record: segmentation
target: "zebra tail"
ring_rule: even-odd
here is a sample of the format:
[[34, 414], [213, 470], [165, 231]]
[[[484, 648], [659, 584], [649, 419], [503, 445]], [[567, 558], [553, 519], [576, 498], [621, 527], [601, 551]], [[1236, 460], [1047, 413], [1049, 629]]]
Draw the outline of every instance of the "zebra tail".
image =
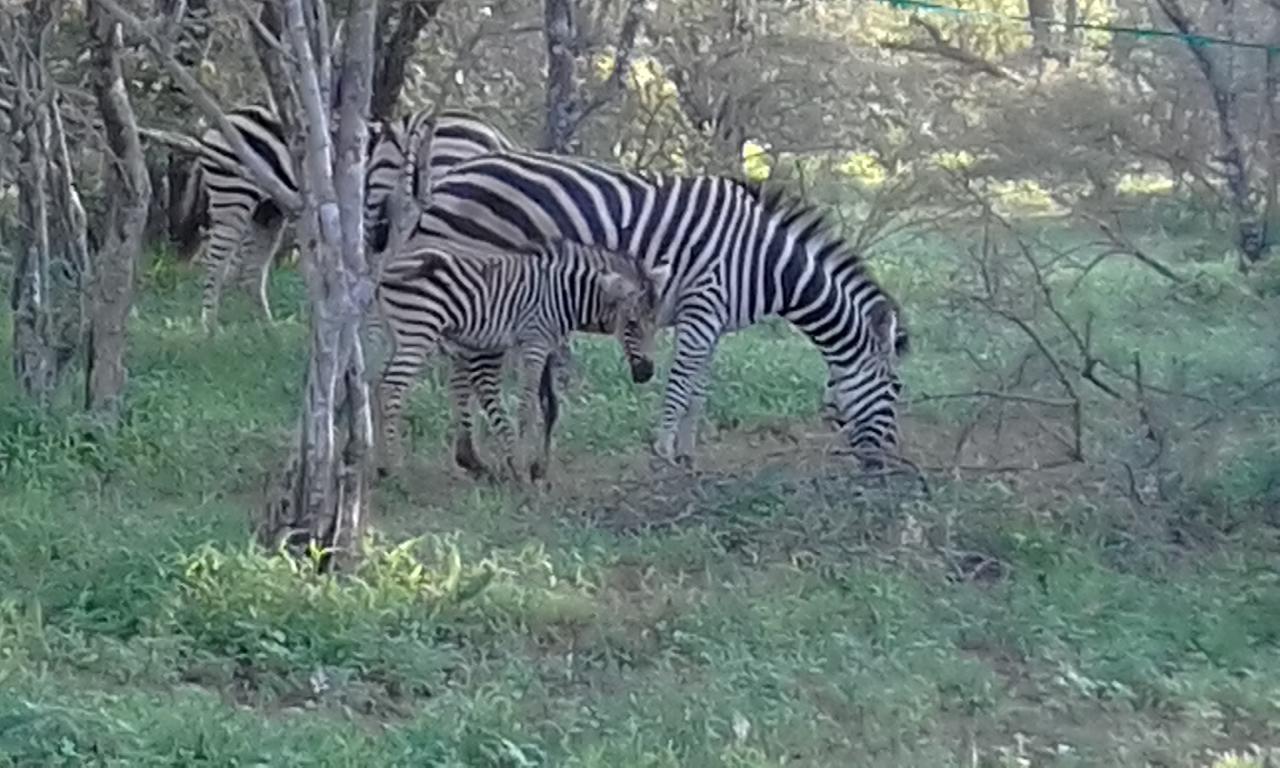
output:
[[178, 256], [185, 261], [192, 256], [203, 240], [203, 226], [206, 222], [208, 203], [207, 191], [204, 183], [203, 170], [200, 162], [196, 161], [188, 174], [181, 194], [177, 202], [174, 219], [171, 229], [171, 238], [178, 248]]

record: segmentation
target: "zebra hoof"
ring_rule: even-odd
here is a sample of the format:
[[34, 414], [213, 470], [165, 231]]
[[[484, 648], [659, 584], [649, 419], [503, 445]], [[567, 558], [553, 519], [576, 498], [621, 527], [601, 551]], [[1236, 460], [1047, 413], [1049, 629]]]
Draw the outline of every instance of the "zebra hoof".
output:
[[532, 482], [529, 478], [530, 472], [523, 471], [517, 462], [512, 461], [508, 461], [501, 478], [502, 483], [520, 490], [526, 490], [531, 486]]
[[454, 460], [457, 466], [462, 469], [470, 476], [474, 478], [485, 478], [492, 474], [491, 470], [484, 463], [469, 444], [461, 444], [455, 448]]
[[542, 461], [532, 461], [529, 467], [529, 479], [535, 482], [541, 481], [546, 479], [547, 469]]
[[675, 458], [671, 455], [665, 455], [655, 446], [649, 461], [650, 471], [655, 472], [661, 472], [675, 467], [679, 467]]

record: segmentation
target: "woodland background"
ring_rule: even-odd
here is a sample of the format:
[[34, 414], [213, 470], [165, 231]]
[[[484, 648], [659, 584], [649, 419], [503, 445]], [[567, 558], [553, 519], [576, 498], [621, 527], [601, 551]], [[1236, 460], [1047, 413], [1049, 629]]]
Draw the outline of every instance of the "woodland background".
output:
[[[410, 403], [413, 469], [373, 494], [366, 558], [340, 578], [252, 546], [247, 532], [292, 445], [308, 369], [309, 293], [290, 247], [270, 285], [278, 321], [264, 324], [244, 297], [232, 296], [221, 333], [206, 339], [197, 322], [199, 273], [175, 203], [189, 159], [156, 137], [197, 136], [205, 118], [137, 35], [113, 37], [100, 3], [0, 2], [0, 263], [13, 295], [0, 346], [15, 372], [0, 378], [0, 765], [459, 765], [474, 766], [1079, 765], [1260, 766], [1280, 758], [1280, 410], [1280, 264], [1275, 255], [1280, 124], [1280, 6], [1261, 0], [958, 0], [949, 7], [827, 0], [578, 0], [381, 3], [376, 32], [373, 111], [378, 117], [436, 105], [471, 109], [523, 144], [665, 173], [723, 173], [776, 183], [826, 208], [902, 306], [910, 330], [904, 448], [929, 474], [930, 496], [853, 475], [817, 418], [823, 366], [815, 350], [781, 324], [728, 338], [715, 368], [697, 475], [651, 472], [645, 443], [662, 387], [629, 385], [613, 348], [584, 337], [560, 432], [555, 488], [536, 498], [469, 482], [447, 467], [443, 382], [434, 371]], [[259, 3], [190, 0], [168, 50], [224, 107], [268, 98], [252, 26]], [[21, 107], [54, 102], [60, 106], [48, 173], [73, 180], [81, 213], [58, 183], [47, 186], [48, 257], [33, 268], [22, 180], [33, 177]], [[110, 73], [117, 70], [142, 139], [134, 146], [111, 118]], [[35, 273], [47, 278], [54, 325], [25, 322]], [[143, 19], [173, 18], [174, 3], [123, 6]]]

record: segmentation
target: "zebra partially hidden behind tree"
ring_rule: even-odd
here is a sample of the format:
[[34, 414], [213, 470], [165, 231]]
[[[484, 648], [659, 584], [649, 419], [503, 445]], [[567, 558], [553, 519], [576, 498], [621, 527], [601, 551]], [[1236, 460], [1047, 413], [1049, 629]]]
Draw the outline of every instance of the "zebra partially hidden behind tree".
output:
[[[473, 391], [490, 420], [505, 457], [507, 476], [520, 482], [546, 477], [554, 419], [544, 418], [538, 455], [526, 464], [527, 442], [538, 409], [535, 401], [548, 357], [574, 331], [586, 330], [614, 334], [623, 348], [635, 383], [647, 382], [654, 373], [653, 352], [658, 298], [667, 279], [664, 268], [643, 269], [631, 258], [569, 241], [552, 241], [515, 253], [451, 243], [427, 243], [414, 251], [413, 257], [388, 264], [377, 291], [382, 324], [392, 339], [393, 351], [384, 368], [378, 392], [382, 423], [380, 473], [401, 464], [400, 421], [404, 395], [435, 350], [463, 348], [490, 364], [469, 370], [470, 377], [451, 376], [449, 387], [454, 407], [468, 407]], [[501, 372], [509, 351], [518, 357], [519, 404], [516, 441], [501, 405]], [[471, 473], [491, 474], [472, 447], [471, 453], [457, 458]]]
[[[670, 272], [661, 297], [660, 324], [675, 326], [675, 353], [652, 447], [657, 457], [691, 467], [697, 424], [705, 399], [709, 367], [721, 336], [777, 315], [797, 326], [821, 351], [829, 365], [823, 410], [867, 467], [881, 467], [886, 460], [899, 460], [896, 404], [900, 395], [899, 358], [907, 350], [907, 336], [897, 305], [867, 271], [866, 265], [815, 207], [747, 183], [723, 177], [660, 177], [625, 172], [582, 160], [525, 152], [510, 152], [461, 161], [431, 187], [431, 202], [402, 251], [391, 259], [396, 273], [411, 272], [426, 256], [426, 244], [443, 240], [517, 251], [530, 244], [562, 238], [626, 253], [647, 270], [665, 266]], [[474, 451], [468, 411], [454, 418], [455, 454], [460, 464]], [[454, 354], [455, 375], [472, 377], [494, 364], [483, 356], [459, 348]], [[555, 410], [554, 384], [545, 370], [542, 379], [544, 406]]]
[[[201, 324], [208, 331], [216, 325], [216, 315], [226, 279], [236, 273], [240, 285], [253, 291], [263, 317], [271, 318], [267, 287], [271, 263], [279, 250], [286, 221], [282, 211], [260, 186], [216, 127], [201, 136], [202, 152], [187, 179], [180, 205], [184, 214], [176, 229], [179, 242], [188, 251], [200, 239], [204, 246], [201, 258], [205, 269], [201, 305]], [[386, 247], [391, 225], [387, 203], [407, 175], [409, 195], [423, 201], [432, 183], [460, 161], [480, 155], [514, 149], [516, 145], [500, 131], [466, 111], [444, 110], [432, 122], [430, 110], [422, 110], [383, 124], [371, 124], [367, 173], [366, 236], [374, 255]], [[229, 122], [287, 188], [297, 190], [294, 162], [279, 119], [266, 106], [249, 105], [228, 112]], [[419, 149], [429, 145], [425, 179], [420, 177]]]

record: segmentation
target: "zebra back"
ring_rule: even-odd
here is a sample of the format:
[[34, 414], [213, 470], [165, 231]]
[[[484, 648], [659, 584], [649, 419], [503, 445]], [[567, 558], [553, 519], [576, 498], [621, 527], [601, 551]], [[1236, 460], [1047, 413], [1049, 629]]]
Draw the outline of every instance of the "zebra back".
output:
[[444, 110], [438, 114], [429, 109], [415, 112], [381, 126], [371, 151], [368, 166], [368, 191], [366, 199], [366, 225], [372, 249], [379, 253], [387, 248], [390, 231], [397, 216], [406, 212], [398, 211], [392, 198], [398, 191], [421, 206], [428, 205], [430, 190], [454, 165], [477, 156], [516, 150], [516, 146], [506, 135], [470, 112], [454, 109]]
[[[654, 284], [663, 278], [660, 270], [652, 273], [639, 267], [634, 259], [612, 251], [567, 240], [556, 240], [512, 250], [442, 241], [427, 242], [415, 250], [414, 258], [399, 260], [383, 274], [377, 293], [384, 326], [403, 330], [437, 328], [443, 324], [458, 324], [456, 330], [472, 334], [463, 343], [503, 345], [496, 340], [512, 333], [527, 333], [537, 328], [545, 330], [548, 340], [555, 340], [574, 329], [602, 332], [612, 328], [626, 298], [626, 310], [656, 306]], [[409, 333], [416, 339], [421, 331]]]
[[[901, 385], [897, 378], [895, 348], [906, 343], [896, 304], [870, 275], [859, 255], [841, 238], [820, 209], [775, 191], [721, 176], [665, 177], [636, 174], [577, 159], [530, 152], [512, 152], [475, 158], [456, 164], [432, 191], [432, 201], [411, 238], [442, 238], [509, 248], [559, 237], [622, 251], [646, 266], [670, 265], [663, 320], [677, 325], [677, 354], [668, 383], [660, 434], [669, 435], [702, 396], [706, 370], [720, 336], [772, 316], [783, 316], [806, 334], [828, 360], [828, 392], [853, 440], [879, 449], [897, 440], [895, 404]], [[411, 259], [412, 246], [401, 252]]]

